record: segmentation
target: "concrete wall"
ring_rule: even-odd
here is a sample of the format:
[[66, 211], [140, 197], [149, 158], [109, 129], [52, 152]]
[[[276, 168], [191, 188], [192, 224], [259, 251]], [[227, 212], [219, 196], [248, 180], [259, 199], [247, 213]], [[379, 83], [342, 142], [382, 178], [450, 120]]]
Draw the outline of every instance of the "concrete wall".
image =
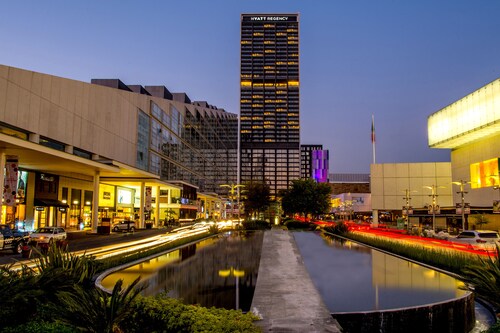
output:
[[369, 312], [332, 314], [344, 330], [349, 333], [380, 332], [390, 333], [395, 332], [424, 332], [433, 333], [458, 332], [462, 333], [471, 331], [475, 324], [475, 316], [474, 299], [472, 294], [468, 294], [468, 296], [448, 302], [439, 303], [422, 307], [398, 309], [387, 311], [379, 311]]
[[451, 164], [446, 162], [433, 163], [408, 163], [386, 164], [371, 164], [371, 179], [372, 209], [385, 210], [400, 210], [406, 203], [405, 198], [405, 191], [409, 189], [411, 198], [410, 205], [416, 208], [420, 208], [432, 203], [432, 198], [430, 197], [432, 190], [425, 187], [435, 185], [435, 194], [437, 194], [437, 204], [442, 207], [447, 206], [454, 206], [453, 199], [453, 190], [451, 172]]

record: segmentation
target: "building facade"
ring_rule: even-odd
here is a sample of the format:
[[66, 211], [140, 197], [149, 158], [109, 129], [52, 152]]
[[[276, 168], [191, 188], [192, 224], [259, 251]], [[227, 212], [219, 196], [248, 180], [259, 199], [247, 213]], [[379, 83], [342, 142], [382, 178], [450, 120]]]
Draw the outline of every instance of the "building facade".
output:
[[329, 165], [329, 150], [316, 150], [312, 152], [312, 177], [316, 182], [321, 183], [328, 183]]
[[313, 174], [313, 168], [312, 170], [313, 162], [312, 152], [316, 150], [322, 150], [324, 146], [320, 145], [316, 145], [302, 144], [300, 146], [301, 160], [300, 158], [301, 166], [301, 179], [305, 179], [312, 178]]
[[409, 226], [423, 226], [429, 228], [433, 225], [437, 229], [445, 229], [455, 223], [458, 228], [458, 221], [453, 221], [455, 215], [453, 201], [453, 188], [451, 170], [451, 164], [447, 162], [428, 162], [424, 163], [399, 163], [371, 164], [371, 201], [374, 223], [383, 222], [392, 222], [404, 217], [408, 217]]
[[163, 86], [126, 85], [117, 79], [92, 80], [92, 84], [0, 65], [0, 167], [7, 172], [0, 176], [0, 182], [12, 189], [9, 196], [4, 197], [1, 222], [22, 221], [31, 228], [54, 225], [76, 228], [84, 224], [96, 230], [99, 223], [126, 218], [136, 219], [143, 228], [145, 220], [152, 220], [158, 225], [168, 209], [174, 210], [176, 220], [191, 220], [197, 217], [221, 216], [220, 205], [214, 201], [222, 191], [220, 184], [235, 182], [237, 174], [237, 116], [203, 102], [191, 102], [185, 93], [171, 93]]
[[280, 190], [288, 188], [291, 180], [300, 178], [300, 135], [299, 112], [300, 83], [299, 74], [299, 14], [241, 14], [240, 103], [240, 182], [263, 181], [270, 185], [271, 195], [275, 196]]
[[451, 149], [451, 172], [453, 183], [453, 206], [457, 208], [457, 216], [461, 216], [460, 207], [464, 205], [466, 227], [472, 228], [475, 223], [474, 216], [483, 215], [487, 217], [488, 223], [480, 228], [487, 229], [500, 230], [500, 178], [499, 174], [500, 144], [500, 79], [496, 79], [468, 95], [428, 116], [428, 144], [430, 148]]

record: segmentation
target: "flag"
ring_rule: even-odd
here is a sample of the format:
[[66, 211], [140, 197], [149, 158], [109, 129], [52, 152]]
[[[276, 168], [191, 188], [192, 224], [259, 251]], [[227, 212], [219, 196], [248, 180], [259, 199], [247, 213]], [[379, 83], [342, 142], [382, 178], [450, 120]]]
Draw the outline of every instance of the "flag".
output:
[[375, 143], [375, 132], [374, 121], [374, 117], [372, 114], [372, 118], [371, 133], [371, 142], [374, 143]]

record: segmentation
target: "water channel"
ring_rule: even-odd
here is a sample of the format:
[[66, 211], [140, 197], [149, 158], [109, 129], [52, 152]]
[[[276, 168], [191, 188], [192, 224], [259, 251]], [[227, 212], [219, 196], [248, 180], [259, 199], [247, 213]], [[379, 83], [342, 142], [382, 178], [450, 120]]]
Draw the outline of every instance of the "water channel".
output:
[[166, 253], [112, 273], [101, 280], [101, 285], [108, 290], [112, 289], [118, 279], [124, 279], [124, 285], [130, 285], [140, 274], [142, 283], [146, 283], [147, 287], [143, 292], [144, 296], [156, 295], [165, 291], [168, 296], [181, 299], [188, 304], [197, 304], [207, 307], [216, 307], [230, 309], [238, 308], [244, 311], [249, 311], [254, 293], [261, 253], [263, 236], [263, 232], [227, 232], [171, 252]]
[[349, 241], [343, 241], [335, 238], [323, 237], [317, 233], [295, 232], [294, 237], [308, 271], [330, 312], [355, 312], [392, 309], [397, 308], [412, 307], [444, 301], [464, 296], [466, 292], [460, 289], [461, 282], [448, 275]]
[[[375, 311], [400, 308], [416, 307], [428, 304], [441, 302], [463, 297], [467, 293], [460, 288], [461, 283], [448, 275], [349, 241], [342, 241], [310, 232], [294, 232], [294, 237], [306, 267], [327, 308], [333, 313]], [[181, 299], [186, 303], [249, 311], [256, 284], [262, 246], [263, 232], [228, 232], [141, 262], [109, 274], [101, 280], [101, 285], [110, 291], [118, 279], [123, 279], [125, 286], [129, 284], [140, 274], [142, 282], [148, 285], [143, 295], [155, 295], [165, 291], [169, 296]]]

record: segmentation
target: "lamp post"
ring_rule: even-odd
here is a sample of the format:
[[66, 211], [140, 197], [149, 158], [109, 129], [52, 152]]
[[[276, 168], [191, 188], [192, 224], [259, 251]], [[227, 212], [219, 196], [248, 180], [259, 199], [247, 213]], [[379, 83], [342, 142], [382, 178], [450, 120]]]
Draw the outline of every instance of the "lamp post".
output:
[[452, 183], [460, 186], [460, 191], [455, 192], [458, 194], [461, 194], [461, 205], [462, 225], [462, 230], [465, 230], [465, 199], [464, 194], [466, 194], [469, 192], [465, 191], [464, 190], [464, 186], [467, 182], [468, 181], [461, 180], [458, 182], [452, 182]]
[[432, 213], [432, 230], [435, 231], [435, 216], [437, 205], [437, 201], [436, 186], [434, 185], [430, 186], [425, 186], [423, 187], [431, 189], [431, 195], [428, 196], [432, 197], [432, 209], [431, 207]]
[[237, 191], [238, 213], [238, 223], [240, 219], [239, 196], [239, 189], [240, 187], [244, 187], [246, 185], [230, 183], [232, 184], [221, 184], [220, 187], [228, 187], [229, 189], [228, 191], [230, 195], [231, 211], [231, 220], [233, 219], [234, 215], [234, 209], [233, 200], [235, 192], [236, 191]]
[[404, 214], [406, 217], [407, 229], [410, 230], [409, 216], [411, 211], [411, 214], [413, 214], [413, 212], [411, 209], [410, 202], [411, 201], [410, 192], [418, 192], [416, 191], [410, 191], [409, 189], [405, 189], [405, 197], [402, 198], [405, 199], [405, 205], [404, 207], [406, 211], [406, 214]]

